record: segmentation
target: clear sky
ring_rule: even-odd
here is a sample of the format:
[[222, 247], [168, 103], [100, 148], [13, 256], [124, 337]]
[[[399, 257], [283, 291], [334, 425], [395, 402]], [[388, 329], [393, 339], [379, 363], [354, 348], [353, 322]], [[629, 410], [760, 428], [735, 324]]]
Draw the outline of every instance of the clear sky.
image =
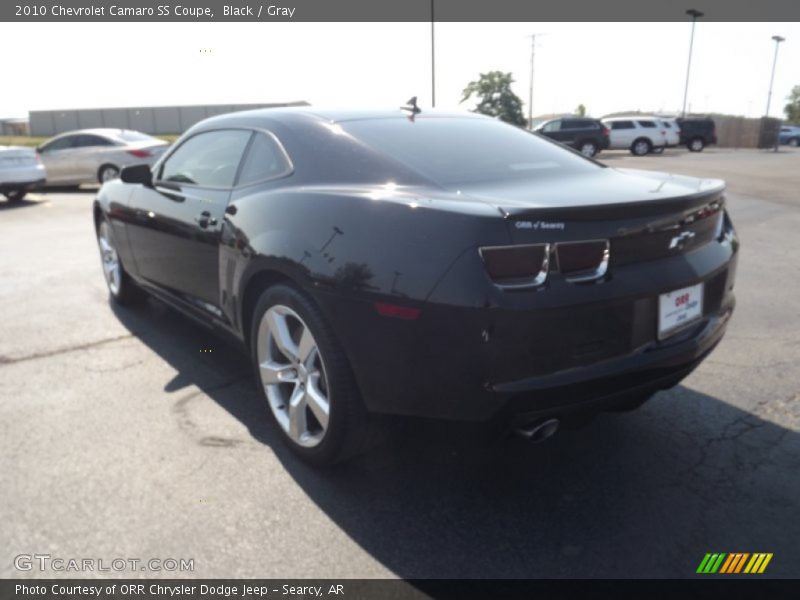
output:
[[[91, 23], [0, 23], [3, 83], [0, 92], [0, 117], [25, 116], [28, 110], [186, 104], [272, 102], [304, 99], [317, 106], [397, 106], [416, 94], [422, 107], [431, 103], [430, 23]], [[570, 112], [582, 102], [593, 116], [624, 110], [677, 111], [682, 105], [691, 24], [674, 23], [436, 23], [436, 107], [470, 108], [470, 104], [459, 104], [462, 88], [484, 70], [512, 71], [516, 92], [527, 105], [530, 70], [530, 33], [544, 33], [537, 39], [533, 113]], [[800, 23], [719, 23], [698, 21], [688, 99], [692, 111], [762, 116], [765, 109], [776, 33], [788, 39], [780, 46], [771, 113], [779, 117], [791, 86], [800, 84]]]

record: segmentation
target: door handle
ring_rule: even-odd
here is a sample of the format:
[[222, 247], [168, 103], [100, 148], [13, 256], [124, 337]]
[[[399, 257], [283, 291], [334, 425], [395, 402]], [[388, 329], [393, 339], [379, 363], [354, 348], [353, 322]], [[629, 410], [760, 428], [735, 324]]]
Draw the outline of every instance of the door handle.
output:
[[200, 228], [205, 229], [210, 226], [216, 226], [217, 222], [216, 218], [212, 217], [210, 211], [203, 211], [200, 215], [195, 218], [197, 223]]

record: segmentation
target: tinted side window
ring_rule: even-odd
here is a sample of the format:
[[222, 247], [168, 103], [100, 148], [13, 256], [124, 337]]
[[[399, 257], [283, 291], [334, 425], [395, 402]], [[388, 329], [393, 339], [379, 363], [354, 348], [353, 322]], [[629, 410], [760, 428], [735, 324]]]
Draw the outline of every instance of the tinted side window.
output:
[[596, 121], [592, 120], [581, 120], [580, 122], [579, 120], [580, 126], [581, 128], [586, 129], [598, 129], [599, 127], [598, 123]]
[[567, 129], [572, 130], [581, 128], [582, 126], [580, 121], [571, 119], [564, 119], [562, 122], [561, 129]]
[[95, 135], [84, 134], [77, 136], [76, 147], [87, 147], [110, 146], [114, 144], [111, 141], [105, 138]]
[[160, 180], [211, 187], [232, 187], [240, 161], [251, 135], [251, 131], [239, 130], [221, 130], [197, 134], [184, 142], [166, 161], [161, 170]]
[[670, 123], [665, 121], [666, 122], [662, 122], [662, 124], [665, 128], [670, 129], [671, 129], [671, 125]]
[[243, 163], [237, 185], [244, 185], [277, 177], [288, 173], [291, 168], [283, 152], [272, 138], [262, 133], [256, 133], [253, 139]]
[[611, 129], [615, 130], [628, 129], [634, 129], [633, 121], [615, 121], [611, 123]]
[[648, 128], [655, 128], [656, 124], [652, 121], [638, 121], [638, 122], [641, 127]]
[[72, 148], [73, 144], [76, 139], [76, 136], [66, 136], [61, 138], [54, 140], [41, 147], [43, 152]]

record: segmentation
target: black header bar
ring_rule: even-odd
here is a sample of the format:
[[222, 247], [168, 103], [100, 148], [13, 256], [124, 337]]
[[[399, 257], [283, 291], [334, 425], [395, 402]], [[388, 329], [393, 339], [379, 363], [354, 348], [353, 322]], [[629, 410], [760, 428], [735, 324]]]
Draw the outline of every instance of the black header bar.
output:
[[634, 22], [687, 21], [686, 9], [692, 8], [704, 12], [704, 21], [755, 22], [800, 21], [800, 2], [793, 0], [689, 0], [677, 3], [670, 0], [246, 0], [239, 2], [231, 0], [93, 0], [3, 0], [0, 4], [0, 21], [15, 22], [118, 22], [122, 21], [163, 22], [292, 22], [430, 22], [432, 13], [438, 22], [550, 22], [563, 21]]

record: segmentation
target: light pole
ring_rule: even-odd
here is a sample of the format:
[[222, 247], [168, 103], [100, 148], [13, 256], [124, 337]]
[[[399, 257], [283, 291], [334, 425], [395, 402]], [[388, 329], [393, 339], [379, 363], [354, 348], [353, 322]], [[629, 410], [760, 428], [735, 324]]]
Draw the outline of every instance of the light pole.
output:
[[771, 37], [775, 42], [775, 50], [769, 89], [766, 109], [765, 116], [769, 116], [771, 101], [774, 78], [776, 67], [779, 45], [781, 42], [785, 41], [785, 38], [777, 35]]
[[[773, 85], [778, 53], [779, 45], [782, 42], [786, 39], [777, 35], [772, 36], [772, 38], [775, 42], [775, 50], [770, 82], [765, 117], [769, 117]], [[780, 132], [780, 122], [776, 128], [774, 148], [774, 152], [778, 152]]]
[[691, 63], [692, 60], [693, 44], [695, 28], [697, 18], [704, 16], [704, 13], [695, 9], [686, 9], [686, 14], [692, 16], [692, 23], [687, 71], [686, 76], [685, 88], [682, 111], [682, 116], [686, 118], [686, 110]]

